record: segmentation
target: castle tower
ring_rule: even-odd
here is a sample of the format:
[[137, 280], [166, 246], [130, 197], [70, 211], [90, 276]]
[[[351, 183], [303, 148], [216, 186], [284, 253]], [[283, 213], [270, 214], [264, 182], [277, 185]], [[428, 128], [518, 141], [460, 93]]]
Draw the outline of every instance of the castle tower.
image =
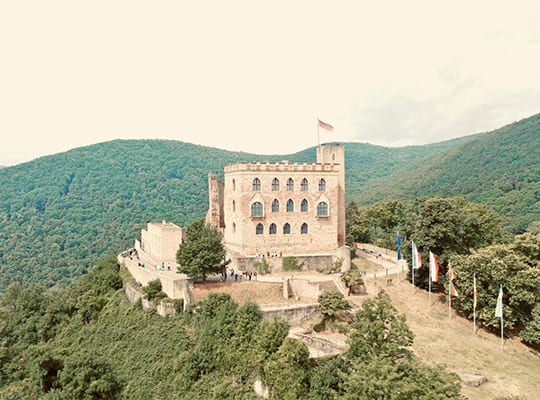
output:
[[338, 234], [337, 241], [339, 247], [344, 246], [346, 242], [345, 229], [345, 150], [343, 145], [322, 145], [317, 148], [317, 163], [326, 164], [339, 164], [338, 183]]

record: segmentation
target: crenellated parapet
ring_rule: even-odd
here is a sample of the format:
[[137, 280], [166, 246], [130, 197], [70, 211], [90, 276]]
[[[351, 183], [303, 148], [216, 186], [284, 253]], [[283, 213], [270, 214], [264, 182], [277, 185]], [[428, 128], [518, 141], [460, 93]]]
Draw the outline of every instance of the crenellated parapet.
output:
[[339, 163], [302, 163], [281, 161], [283, 162], [242, 162], [226, 165], [224, 169], [225, 173], [244, 172], [292, 172], [296, 173], [303, 172], [318, 172], [322, 173], [335, 172], [339, 172], [341, 167]]

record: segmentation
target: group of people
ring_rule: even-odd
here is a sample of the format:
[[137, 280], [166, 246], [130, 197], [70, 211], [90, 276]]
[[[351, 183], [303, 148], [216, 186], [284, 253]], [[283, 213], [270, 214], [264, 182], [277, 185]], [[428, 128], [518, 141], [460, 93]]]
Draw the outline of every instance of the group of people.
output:
[[271, 253], [267, 251], [266, 254], [263, 252], [259, 252], [259, 250], [256, 250], [256, 256], [257, 258], [272, 257], [282, 257], [282, 252], [279, 252], [279, 255], [277, 252], [273, 253]]
[[[158, 263], [156, 266], [156, 270], [161, 270], [165, 271], [165, 264], [166, 263], [162, 262], [161, 267]], [[167, 264], [167, 270], [170, 271], [171, 271], [171, 266], [169, 261]]]
[[221, 273], [221, 280], [222, 282], [231, 281], [235, 281], [250, 280], [257, 281], [257, 272], [255, 271], [236, 271], [233, 269], [229, 270], [231, 271], [225, 271]]

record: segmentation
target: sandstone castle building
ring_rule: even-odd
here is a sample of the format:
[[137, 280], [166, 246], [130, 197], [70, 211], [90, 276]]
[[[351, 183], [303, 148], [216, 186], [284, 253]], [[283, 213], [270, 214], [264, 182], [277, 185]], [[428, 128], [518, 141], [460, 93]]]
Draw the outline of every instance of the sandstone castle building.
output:
[[304, 263], [307, 269], [328, 269], [338, 257], [343, 259], [342, 270], [350, 267], [350, 250], [345, 244], [345, 158], [344, 147], [340, 145], [322, 145], [317, 148], [317, 163], [302, 163], [282, 161], [277, 163], [263, 162], [238, 163], [225, 166], [223, 182], [218, 175], [209, 174], [209, 208], [206, 218], [207, 222], [222, 230], [224, 237], [224, 244], [235, 268], [247, 268], [263, 256], [278, 270], [281, 266], [281, 257], [294, 256]]

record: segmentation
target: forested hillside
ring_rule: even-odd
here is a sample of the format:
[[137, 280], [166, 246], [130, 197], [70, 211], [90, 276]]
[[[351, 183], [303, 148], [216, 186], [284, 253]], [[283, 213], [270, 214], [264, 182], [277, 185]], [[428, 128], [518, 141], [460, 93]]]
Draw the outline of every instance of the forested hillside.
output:
[[[46, 286], [76, 278], [104, 255], [121, 251], [131, 245], [147, 222], [165, 219], [183, 226], [205, 215], [208, 203], [207, 172], [222, 173], [224, 165], [241, 161], [315, 161], [315, 148], [310, 148], [296, 154], [267, 156], [227, 151], [174, 141], [154, 140], [118, 140], [76, 149], [15, 166], [2, 169], [0, 175], [0, 292], [13, 280], [26, 284], [38, 282]], [[365, 144], [346, 143], [347, 184], [349, 193], [360, 191], [371, 176], [381, 176], [410, 167], [420, 159], [461, 143], [469, 138], [461, 138], [431, 145], [391, 149]]]
[[238, 306], [227, 293], [212, 293], [198, 305], [190, 305], [187, 310], [169, 318], [160, 317], [154, 312], [142, 310], [141, 303], [130, 304], [122, 290], [122, 283], [114, 257], [99, 263], [90, 273], [66, 288], [44, 291], [40, 287], [24, 288], [18, 283], [12, 284], [0, 298], [0, 399], [77, 400], [104, 399], [220, 399], [254, 400], [258, 398], [253, 389], [254, 380], [260, 379], [268, 386], [272, 399], [294, 400], [391, 398], [396, 400], [417, 399], [459, 400], [460, 384], [456, 375], [448, 373], [443, 366], [427, 365], [415, 357], [412, 351], [413, 336], [403, 316], [399, 315], [386, 296], [366, 300], [355, 315], [354, 322], [343, 327], [349, 334], [349, 350], [341, 355], [310, 360], [308, 347], [301, 340], [288, 337], [289, 325], [281, 318], [263, 322], [263, 314], [258, 305], [250, 301]]
[[540, 114], [539, 114], [477, 137], [472, 140], [426, 159], [409, 170], [403, 170], [371, 182], [360, 192], [353, 195], [360, 204], [367, 204], [385, 199], [411, 200], [418, 197], [439, 195], [446, 197], [462, 194], [468, 200], [489, 205], [503, 216], [506, 228], [515, 233], [522, 233], [534, 221], [540, 221]]

